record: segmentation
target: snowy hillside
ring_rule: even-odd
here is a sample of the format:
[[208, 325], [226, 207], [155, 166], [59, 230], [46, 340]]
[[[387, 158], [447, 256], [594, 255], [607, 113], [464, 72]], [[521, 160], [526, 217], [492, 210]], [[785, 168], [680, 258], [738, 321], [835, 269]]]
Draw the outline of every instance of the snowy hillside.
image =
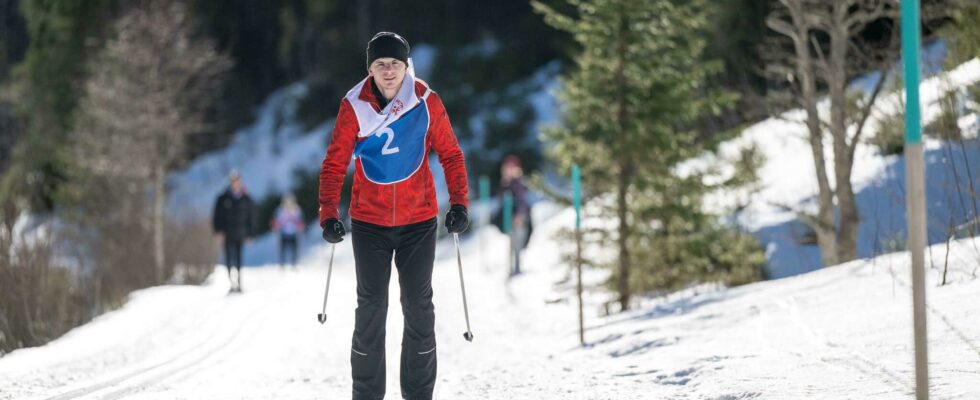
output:
[[[551, 233], [574, 222], [572, 212], [544, 205], [538, 215], [556, 215], [542, 222], [525, 255], [526, 274], [507, 281], [501, 261], [506, 242], [496, 231], [484, 230], [482, 251], [477, 236], [462, 243], [474, 342], [463, 341], [464, 324], [452, 242], [440, 241], [434, 278], [440, 372], [436, 389], [436, 399], [798, 399], [910, 399], [912, 387], [911, 318], [907, 254], [895, 254], [829, 268], [814, 273], [727, 290], [702, 286], [664, 299], [647, 299], [637, 311], [606, 317], [597, 316], [605, 292], [590, 289], [586, 307], [587, 347], [578, 346], [576, 314], [570, 283], [556, 284], [568, 275]], [[294, 272], [271, 267], [246, 269], [243, 295], [228, 296], [223, 270], [215, 273], [202, 287], [168, 286], [138, 291], [123, 309], [107, 314], [43, 347], [18, 350], [0, 359], [0, 399], [338, 399], [350, 397], [349, 357], [355, 300], [350, 241], [339, 244], [326, 325], [316, 323], [326, 271], [326, 246], [322, 246]], [[980, 241], [951, 243], [947, 286], [939, 286], [946, 247], [936, 245], [928, 274], [932, 389], [936, 399], [980, 399], [980, 326], [972, 322], [980, 303], [980, 282], [974, 278], [980, 263]], [[401, 332], [397, 287], [393, 278], [388, 328], [388, 399], [398, 398], [398, 354]]]
[[[779, 117], [765, 120], [745, 129], [739, 137], [723, 144], [718, 152], [721, 158], [734, 159], [742, 148], [755, 144], [767, 160], [759, 171], [761, 191], [748, 199], [748, 207], [737, 216], [740, 223], [755, 234], [767, 251], [769, 276], [780, 278], [814, 270], [820, 267], [819, 249], [814, 245], [800, 245], [799, 241], [807, 229], [786, 206], [796, 209], [814, 210], [817, 184], [802, 111], [794, 110]], [[861, 143], [856, 150], [852, 179], [862, 220], [859, 230], [858, 254], [864, 258], [889, 251], [889, 242], [896, 242], [905, 236], [905, 169], [903, 156], [881, 156], [871, 144]], [[946, 228], [948, 219], [958, 225], [977, 217], [970, 206], [962, 207], [957, 197], [954, 175], [958, 170], [963, 188], [972, 178], [974, 187], [980, 187], [980, 174], [974, 173], [968, 178], [968, 170], [980, 167], [980, 140], [977, 135], [980, 126], [975, 115], [960, 120], [965, 140], [963, 150], [959, 145], [925, 137], [926, 177], [930, 243], [944, 242], [948, 234]], [[980, 59], [974, 59], [949, 72], [924, 80], [921, 89], [924, 119], [926, 123], [938, 115], [940, 107], [937, 101], [944, 92], [960, 89], [980, 81]], [[874, 117], [894, 112], [904, 94], [896, 92], [883, 95], [876, 104]], [[718, 210], [731, 209], [735, 202], [747, 200], [745, 196], [724, 192], [708, 200]], [[829, 138], [825, 143], [825, 152], [828, 164], [834, 162]], [[864, 138], [873, 137], [876, 127], [873, 122], [868, 124]], [[830, 115], [826, 110], [829, 104], [825, 101], [820, 104], [822, 115]], [[700, 160], [686, 167], [695, 167], [704, 161]]]

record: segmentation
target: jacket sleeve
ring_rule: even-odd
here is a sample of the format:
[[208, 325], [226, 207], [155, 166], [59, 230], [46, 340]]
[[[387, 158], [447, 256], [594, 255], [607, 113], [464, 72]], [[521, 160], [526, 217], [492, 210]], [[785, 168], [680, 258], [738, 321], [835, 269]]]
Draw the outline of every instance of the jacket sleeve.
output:
[[448, 188], [451, 205], [462, 205], [468, 208], [468, 179], [465, 164], [464, 155], [458, 143], [443, 103], [437, 94], [433, 92], [429, 96], [427, 103], [430, 107], [430, 114], [432, 118], [430, 139], [432, 148], [436, 153], [443, 168]]
[[255, 237], [259, 231], [258, 226], [258, 222], [257, 207], [255, 207], [254, 203], [250, 197], [248, 197], [246, 203], [247, 210], [246, 215], [246, 237], [251, 238]]
[[338, 207], [344, 180], [356, 141], [356, 134], [359, 129], [356, 115], [347, 100], [343, 98], [335, 123], [325, 157], [321, 165], [319, 180], [319, 213], [320, 225], [329, 218], [338, 218]]
[[216, 233], [223, 233], [225, 229], [224, 222], [224, 217], [221, 206], [221, 201], [223, 196], [220, 196], [216, 199], [214, 207], [212, 223], [213, 231]]

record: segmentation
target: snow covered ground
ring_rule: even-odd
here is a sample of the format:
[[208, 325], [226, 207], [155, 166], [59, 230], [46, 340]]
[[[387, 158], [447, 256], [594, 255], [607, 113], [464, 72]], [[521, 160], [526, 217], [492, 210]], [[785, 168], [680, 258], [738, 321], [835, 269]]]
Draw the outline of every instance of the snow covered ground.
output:
[[[576, 305], [552, 232], [573, 223], [573, 213], [544, 204], [537, 210], [543, 218], [525, 256], [525, 274], [507, 281], [503, 263], [506, 240], [495, 230], [485, 230], [461, 243], [475, 341], [467, 343], [452, 241], [439, 242], [434, 280], [439, 363], [436, 399], [829, 399], [911, 399], [912, 386], [911, 315], [907, 256], [899, 253], [828, 268], [800, 276], [730, 289], [698, 287], [665, 298], [643, 300], [639, 310], [606, 317], [598, 316], [607, 293], [592, 286], [586, 299], [586, 348], [578, 345]], [[0, 359], [0, 399], [341, 399], [350, 397], [349, 356], [355, 298], [350, 240], [338, 245], [326, 325], [317, 324], [329, 247], [322, 245], [310, 252], [297, 271], [282, 271], [274, 266], [246, 269], [243, 295], [228, 295], [223, 271], [219, 269], [205, 286], [161, 286], [134, 293], [125, 307], [102, 316], [43, 347], [18, 350]], [[980, 399], [980, 327], [974, 320], [980, 305], [980, 282], [974, 278], [980, 264], [980, 240], [952, 242], [946, 286], [939, 286], [946, 253], [945, 245], [934, 245], [929, 280], [930, 365], [935, 399]], [[397, 287], [393, 278], [388, 327], [388, 399], [399, 398], [397, 374], [401, 329]], [[602, 275], [591, 271], [587, 275], [593, 283]]]

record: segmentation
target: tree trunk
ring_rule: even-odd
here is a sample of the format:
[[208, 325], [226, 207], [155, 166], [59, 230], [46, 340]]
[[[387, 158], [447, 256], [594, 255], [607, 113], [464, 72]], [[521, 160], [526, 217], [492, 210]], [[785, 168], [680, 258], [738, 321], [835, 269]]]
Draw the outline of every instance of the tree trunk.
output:
[[851, 182], [850, 183], [852, 160], [847, 160], [836, 166], [837, 170], [838, 181], [843, 183], [837, 184], [837, 195], [839, 207], [840, 219], [838, 237], [838, 262], [845, 262], [853, 260], [857, 258], [857, 237], [860, 218], [856, 203], [856, 199]]
[[822, 262], [824, 266], [837, 264], [837, 245], [833, 207], [833, 194], [828, 177], [826, 160], [824, 155], [823, 132], [817, 104], [816, 74], [809, 46], [809, 32], [807, 28], [802, 22], [805, 18], [800, 8], [790, 8], [796, 31], [796, 36], [792, 37], [797, 58], [797, 74], [800, 80], [802, 99], [807, 116], [806, 122], [813, 161], [818, 184], [818, 211], [815, 223], [810, 224], [816, 234]]
[[617, 288], [619, 295], [619, 299], [621, 310], [625, 310], [629, 309], [630, 299], [630, 287], [629, 282], [630, 278], [631, 262], [629, 244], [630, 231], [628, 223], [628, 210], [627, 199], [629, 184], [629, 176], [632, 167], [625, 161], [621, 161], [619, 167], [617, 187], [617, 215], [619, 223], [617, 242], [619, 250], [619, 256], [620, 272], [618, 277]]
[[153, 248], [156, 276], [156, 283], [162, 283], [166, 281], [165, 266], [164, 231], [164, 217], [165, 195], [164, 187], [165, 179], [165, 172], [163, 166], [157, 164], [154, 168], [153, 176], [154, 184], [153, 224]]
[[807, 122], [811, 151], [818, 182], [818, 211], [815, 224], [810, 224], [816, 233], [818, 245], [820, 249], [822, 265], [826, 266], [838, 264], [838, 246], [835, 229], [833, 201], [833, 192], [830, 186], [826, 166], [826, 162], [824, 154], [823, 138], [819, 116], [816, 105], [816, 96], [812, 79], [810, 82], [810, 95], [804, 94], [807, 104]]
[[833, 17], [833, 27], [830, 31], [830, 49], [828, 81], [831, 104], [831, 133], [833, 138], [834, 168], [836, 183], [835, 191], [840, 218], [837, 239], [837, 263], [854, 260], [857, 255], [857, 230], [859, 219], [851, 179], [851, 173], [853, 161], [849, 149], [847, 118], [848, 103], [846, 94], [847, 82], [846, 68], [849, 33], [845, 21], [848, 11], [842, 1], [834, 4]]

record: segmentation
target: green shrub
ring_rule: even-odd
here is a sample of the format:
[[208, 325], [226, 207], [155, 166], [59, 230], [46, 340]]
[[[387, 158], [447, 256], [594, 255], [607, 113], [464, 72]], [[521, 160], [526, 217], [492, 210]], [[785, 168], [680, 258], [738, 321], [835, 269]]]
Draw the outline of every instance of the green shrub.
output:
[[954, 91], [949, 91], [942, 96], [938, 101], [940, 108], [940, 113], [924, 127], [924, 132], [938, 139], [952, 141], [962, 140], [962, 134], [958, 124], [959, 113], [957, 111], [957, 100], [958, 92]]
[[[868, 138], [868, 143], [876, 147], [882, 156], [901, 154], [904, 150], [905, 116], [904, 111], [898, 111], [886, 115], [876, 120], [874, 125], [876, 128], [875, 134]], [[905, 110], [903, 106], [901, 110]]]

